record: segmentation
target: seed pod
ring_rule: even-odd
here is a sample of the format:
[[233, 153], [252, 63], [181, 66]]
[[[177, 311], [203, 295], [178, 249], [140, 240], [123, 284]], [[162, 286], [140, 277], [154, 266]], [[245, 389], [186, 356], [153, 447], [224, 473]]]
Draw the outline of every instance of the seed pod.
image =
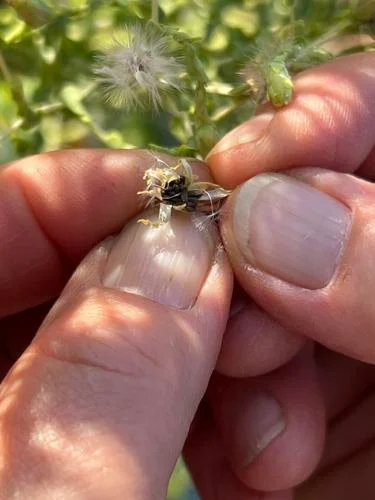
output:
[[283, 56], [278, 56], [267, 66], [265, 74], [267, 89], [267, 97], [275, 107], [281, 107], [291, 102], [293, 95], [293, 82], [285, 63]]
[[151, 198], [148, 205], [159, 204], [159, 218], [157, 222], [152, 222], [146, 219], [139, 219], [140, 223], [157, 227], [168, 222], [172, 214], [172, 209], [179, 211], [190, 212], [198, 212], [206, 215], [212, 221], [217, 215], [224, 199], [229, 196], [230, 191], [225, 189], [218, 185], [210, 182], [201, 181], [193, 174], [191, 166], [186, 159], [181, 159], [176, 166], [171, 167], [161, 160], [158, 163], [162, 165], [152, 167], [145, 172], [146, 189], [137, 193]]

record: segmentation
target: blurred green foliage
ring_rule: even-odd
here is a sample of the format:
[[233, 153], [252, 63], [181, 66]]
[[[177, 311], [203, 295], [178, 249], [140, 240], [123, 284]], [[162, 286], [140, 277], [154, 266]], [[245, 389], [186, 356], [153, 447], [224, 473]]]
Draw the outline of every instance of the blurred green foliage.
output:
[[191, 495], [187, 496], [192, 490], [190, 479], [187, 471], [181, 459], [177, 464], [171, 481], [170, 481], [167, 500], [193, 500], [194, 497]]
[[[9, 0], [0, 4], [0, 163], [28, 154], [67, 147], [144, 147], [151, 143], [166, 146], [189, 143], [189, 134], [193, 134], [187, 113], [174, 114], [131, 113], [112, 109], [106, 104], [91, 71], [94, 57], [122, 26], [137, 19], [149, 19], [151, 15], [151, 0]], [[202, 141], [211, 134], [212, 141], [252, 114], [256, 100], [242, 84], [238, 74], [247, 58], [263, 59], [262, 48], [251, 42], [268, 32], [279, 33], [293, 25], [294, 50], [305, 50], [310, 60], [299, 60], [299, 70], [314, 63], [312, 50], [301, 49], [325, 36], [362, 31], [371, 32], [375, 9], [373, 1], [357, 0], [297, 0], [293, 3], [286, 0], [160, 0], [160, 22], [180, 28], [184, 32], [202, 40], [198, 54], [208, 80], [204, 104], [207, 110], [202, 129]], [[279, 82], [288, 81], [288, 76], [276, 79], [274, 73], [267, 71], [277, 83], [276, 91], [277, 99], [285, 93]], [[187, 111], [194, 103], [185, 102], [181, 105]], [[287, 70], [280, 64], [281, 71]]]
[[[178, 112], [156, 114], [151, 112], [133, 113], [111, 109], [106, 103], [92, 73], [93, 58], [121, 27], [138, 19], [151, 19], [151, 0], [9, 0], [0, 2], [0, 163], [34, 153], [69, 147], [145, 147], [151, 143], [166, 147], [181, 144], [191, 146], [189, 137], [195, 132], [188, 120], [196, 103], [180, 99]], [[323, 42], [350, 33], [375, 33], [375, 4], [373, 0], [214, 0], [160, 0], [159, 13], [160, 22], [179, 29], [190, 36], [201, 40], [196, 49], [205, 81], [201, 87], [197, 86], [197, 99], [202, 98], [200, 141], [213, 140], [252, 115], [257, 102], [273, 92], [276, 103], [285, 104], [290, 97], [290, 75], [325, 60], [329, 54], [320, 48]], [[181, 499], [189, 486], [188, 474], [180, 462], [170, 486], [169, 500]], [[238, 74], [249, 60], [247, 79], [257, 81], [265, 75], [266, 84], [275, 86], [267, 91], [246, 85]], [[361, 45], [350, 50], [373, 50], [373, 44], [364, 49]], [[195, 147], [204, 150], [197, 141]]]

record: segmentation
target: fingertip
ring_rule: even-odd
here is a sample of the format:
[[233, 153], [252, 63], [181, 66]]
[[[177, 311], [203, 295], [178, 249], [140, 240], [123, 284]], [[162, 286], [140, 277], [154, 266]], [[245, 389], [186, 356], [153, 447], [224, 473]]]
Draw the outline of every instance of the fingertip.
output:
[[[125, 222], [141, 210], [146, 201], [136, 193], [144, 188], [144, 171], [159, 162], [175, 166], [179, 159], [169, 155], [142, 150], [72, 149], [45, 153], [25, 158], [2, 166], [0, 177], [0, 221], [2, 229], [3, 241], [0, 251], [0, 259], [3, 264], [3, 273], [0, 269], [0, 315], [9, 314], [40, 303], [56, 295], [60, 290], [75, 266], [98, 242], [122, 228]], [[211, 180], [206, 164], [191, 159], [192, 170], [203, 180]], [[17, 277], [17, 283], [12, 277]]]
[[271, 492], [257, 491], [246, 486], [236, 475], [232, 469], [218, 436], [216, 427], [208, 408], [202, 409], [203, 403], [198, 411], [192, 428], [184, 448], [184, 455], [196, 486], [200, 495], [207, 500], [292, 500], [293, 496], [292, 490], [276, 491]]
[[[295, 97], [289, 105], [272, 112], [266, 111], [239, 126], [222, 139], [210, 153], [207, 160], [216, 180], [225, 186], [232, 188], [249, 178], [261, 172], [276, 171], [292, 167], [311, 165], [323, 166], [344, 172], [352, 172], [363, 162], [373, 147], [372, 125], [374, 118], [372, 103], [375, 97], [374, 88], [374, 54], [369, 52], [336, 59], [330, 62], [303, 72], [295, 78]], [[264, 119], [266, 126], [257, 126]]]
[[273, 491], [289, 489], [305, 480], [314, 470], [320, 458], [323, 448], [325, 424], [323, 403], [318, 384], [311, 352], [305, 350], [287, 365], [272, 373], [258, 378], [240, 380], [220, 378], [213, 381], [209, 394], [216, 422], [225, 448], [232, 461], [232, 465], [237, 475], [248, 487], [263, 491]]
[[[367, 362], [374, 362], [374, 348], [372, 337], [374, 318], [372, 303], [373, 285], [371, 258], [375, 241], [372, 228], [375, 190], [373, 184], [350, 175], [319, 169], [292, 169], [288, 174], [261, 174], [246, 182], [229, 197], [222, 215], [221, 226], [222, 237], [237, 278], [246, 292], [287, 330], [302, 333], [333, 350]], [[361, 332], [360, 336], [353, 337], [353, 330]]]
[[250, 302], [238, 312], [230, 317], [225, 332], [221, 349], [216, 368], [218, 372], [230, 377], [251, 377], [260, 375], [276, 369], [291, 360], [306, 342], [305, 338], [284, 328], [267, 313], [253, 302]]

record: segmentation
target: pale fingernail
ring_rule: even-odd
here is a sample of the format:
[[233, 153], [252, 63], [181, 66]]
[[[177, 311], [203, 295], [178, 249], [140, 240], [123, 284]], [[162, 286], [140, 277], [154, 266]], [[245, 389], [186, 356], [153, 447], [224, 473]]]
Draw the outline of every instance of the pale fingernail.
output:
[[286, 281], [305, 288], [312, 289], [322, 288], [330, 282], [339, 264], [348, 235], [351, 221], [350, 211], [345, 205], [324, 193], [304, 183], [286, 175], [278, 174], [261, 174], [246, 182], [240, 189], [236, 197], [234, 211], [234, 234], [243, 255], [250, 264]]
[[[156, 227], [151, 227], [140, 224], [135, 220], [129, 223], [119, 237], [108, 258], [104, 274], [103, 284], [108, 287], [118, 289], [143, 296], [175, 308], [186, 309], [193, 305], [213, 263], [216, 247], [217, 236], [213, 227], [199, 230], [192, 216], [185, 214], [177, 213], [172, 216], [171, 221]], [[154, 214], [146, 214], [150, 220], [156, 221], [158, 217]]]
[[286, 424], [283, 412], [278, 402], [271, 396], [265, 393], [260, 392], [253, 395], [249, 401], [241, 420], [245, 426], [246, 433], [243, 437], [241, 463], [246, 467], [268, 446], [284, 431]]
[[239, 145], [254, 142], [260, 139], [265, 133], [269, 124], [274, 116], [274, 112], [268, 112], [257, 116], [239, 126], [230, 132], [221, 140], [214, 147], [208, 154], [207, 158], [215, 154], [220, 153]]

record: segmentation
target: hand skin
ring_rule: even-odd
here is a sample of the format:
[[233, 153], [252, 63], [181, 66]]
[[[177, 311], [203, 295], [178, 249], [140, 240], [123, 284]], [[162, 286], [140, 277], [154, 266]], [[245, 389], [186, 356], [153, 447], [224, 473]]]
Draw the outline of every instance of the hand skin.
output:
[[[192, 218], [184, 214], [174, 217], [170, 226], [154, 229], [136, 223], [142, 200], [136, 193], [143, 188], [143, 172], [156, 161], [150, 153], [139, 151], [79, 150], [44, 154], [3, 166], [0, 175], [0, 223], [2, 228], [0, 290], [3, 373], [17, 360], [0, 387], [0, 500], [17, 499], [165, 499], [168, 479], [182, 448], [192, 420], [215, 365], [227, 319], [232, 289], [232, 273], [215, 228], [197, 232]], [[22, 352], [44, 313], [42, 304], [61, 294], [31, 344]], [[82, 258], [97, 243], [76, 270], [62, 293], [60, 287]], [[197, 164], [193, 166], [202, 179], [209, 174], [205, 166]], [[117, 237], [106, 238], [125, 226], [125, 230]], [[176, 159], [163, 157], [174, 165]]]
[[[3, 499], [164, 499], [168, 477], [188, 435], [184, 454], [204, 500], [284, 500], [373, 499], [375, 491], [373, 476], [374, 355], [372, 299], [374, 288], [373, 261], [373, 184], [348, 174], [371, 178], [374, 171], [375, 57], [370, 53], [338, 60], [298, 76], [295, 101], [287, 108], [255, 118], [223, 140], [226, 151], [213, 151], [207, 160], [217, 181], [232, 188], [263, 172], [284, 170], [287, 175], [271, 179], [252, 205], [249, 221], [239, 189], [229, 199], [220, 222], [224, 244], [242, 293], [228, 321], [232, 284], [231, 270], [213, 229], [198, 234], [190, 217], [174, 216], [173, 234], [143, 227], [131, 222], [142, 208], [136, 192], [143, 187], [142, 174], [154, 161], [148, 152], [95, 150], [58, 152], [36, 156], [0, 167], [0, 224], [2, 228], [0, 283], [0, 307], [4, 375], [14, 365], [0, 387], [0, 489]], [[311, 204], [320, 192], [328, 194], [320, 201], [324, 211], [312, 220], [323, 228], [325, 219], [346, 226], [328, 246], [329, 258], [319, 261], [322, 251], [309, 234], [301, 237], [302, 244], [315, 244], [311, 257], [290, 268], [290, 257], [297, 247], [285, 248], [275, 229], [270, 242], [261, 231], [264, 219], [275, 226], [275, 212], [269, 214], [257, 201], [267, 199], [267, 189], [276, 190], [278, 208], [289, 214], [286, 200], [292, 200], [294, 213], [302, 195]], [[28, 348], [50, 301], [61, 295]], [[277, 259], [261, 251], [278, 247], [286, 262]], [[336, 269], [328, 265], [341, 235]], [[232, 141], [252, 135], [258, 139], [235, 146]], [[309, 262], [320, 263], [318, 278], [308, 268]], [[248, 228], [251, 238], [239, 236], [239, 227]], [[77, 269], [61, 294], [62, 287], [78, 264]], [[207, 175], [202, 165], [196, 164], [200, 176]], [[107, 239], [125, 226], [122, 235]]]
[[[375, 287], [374, 254], [375, 187], [371, 181], [375, 175], [375, 53], [344, 57], [303, 73], [296, 80], [295, 98], [289, 106], [276, 111], [265, 105], [253, 119], [234, 130], [216, 146], [207, 159], [215, 180], [226, 187], [237, 188], [224, 208], [221, 219], [221, 234], [237, 280], [245, 295], [229, 320], [217, 366], [218, 374], [211, 379], [204, 415], [198, 417], [184, 454], [204, 498], [303, 500], [369, 500], [375, 498], [373, 470], [375, 463], [374, 431], [375, 403], [374, 393], [375, 331], [374, 298]], [[222, 478], [220, 485], [213, 486], [213, 476]]]

